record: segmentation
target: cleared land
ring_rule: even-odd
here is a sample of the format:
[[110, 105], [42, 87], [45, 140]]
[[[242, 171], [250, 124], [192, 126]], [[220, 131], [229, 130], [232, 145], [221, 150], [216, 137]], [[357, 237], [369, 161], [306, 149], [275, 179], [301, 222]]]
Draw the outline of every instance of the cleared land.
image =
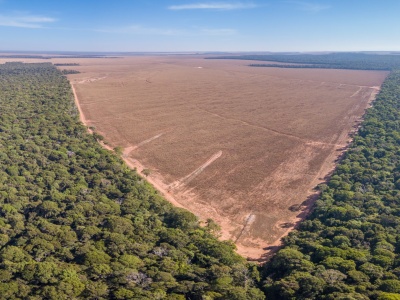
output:
[[[160, 57], [134, 57], [114, 59], [72, 59], [81, 66], [61, 67], [79, 70], [80, 74], [68, 75], [74, 86], [87, 123], [104, 136], [111, 146], [123, 146], [125, 160], [132, 166], [152, 170], [149, 178], [171, 201], [175, 200], [203, 219], [212, 218], [222, 226], [222, 238], [229, 238], [235, 241], [241, 254], [254, 259], [265, 257], [288, 231], [305, 215], [315, 193], [313, 189], [332, 169], [335, 161], [349, 142], [349, 133], [356, 128], [365, 109], [374, 97], [387, 72], [369, 71], [257, 68], [247, 67], [248, 61], [210, 60], [187, 56], [164, 56]], [[68, 59], [56, 59], [52, 62], [68, 62]]]

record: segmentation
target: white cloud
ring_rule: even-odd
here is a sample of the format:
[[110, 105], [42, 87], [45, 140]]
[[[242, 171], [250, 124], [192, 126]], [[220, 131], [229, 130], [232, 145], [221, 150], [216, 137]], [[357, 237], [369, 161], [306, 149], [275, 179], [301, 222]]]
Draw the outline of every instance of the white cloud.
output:
[[331, 8], [331, 6], [326, 4], [316, 3], [307, 2], [295, 1], [284, 1], [287, 3], [295, 5], [296, 7], [297, 8], [301, 10], [315, 13]]
[[255, 4], [251, 3], [243, 3], [237, 2], [233, 3], [223, 2], [210, 2], [208, 3], [197, 3], [178, 5], [173, 5], [168, 7], [169, 10], [193, 10], [197, 9], [210, 10], [231, 10], [244, 9], [255, 8], [256, 6]]
[[42, 28], [44, 24], [49, 23], [55, 22], [57, 20], [56, 19], [48, 17], [29, 14], [30, 13], [15, 13], [8, 15], [0, 14], [0, 26], [12, 27], [31, 28]]

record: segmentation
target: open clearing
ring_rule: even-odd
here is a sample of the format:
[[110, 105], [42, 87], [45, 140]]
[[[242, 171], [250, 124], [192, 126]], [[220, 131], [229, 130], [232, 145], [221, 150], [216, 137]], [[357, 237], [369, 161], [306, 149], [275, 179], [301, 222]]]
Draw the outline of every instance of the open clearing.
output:
[[[388, 72], [339, 70], [255, 68], [248, 67], [249, 62], [234, 60], [209, 60], [188, 56], [149, 56], [112, 59], [71, 59], [81, 66], [64, 67], [78, 70], [83, 73], [68, 76], [74, 86], [87, 123], [104, 136], [111, 146], [122, 146], [125, 150], [123, 156], [130, 165], [151, 170], [148, 178], [171, 201], [176, 201], [203, 219], [212, 218], [222, 226], [222, 238], [235, 240], [240, 254], [253, 259], [264, 259], [284, 235], [291, 230], [300, 219], [305, 216], [315, 194], [314, 188], [333, 169], [335, 161], [349, 142], [349, 133], [355, 130], [366, 108], [377, 92]], [[68, 59], [54, 59], [53, 62], [68, 62]]]

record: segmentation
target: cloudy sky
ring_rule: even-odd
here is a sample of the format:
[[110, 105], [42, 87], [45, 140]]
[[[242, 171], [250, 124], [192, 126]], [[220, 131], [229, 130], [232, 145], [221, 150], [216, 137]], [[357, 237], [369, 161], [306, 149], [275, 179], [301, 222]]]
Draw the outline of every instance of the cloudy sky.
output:
[[67, 0], [0, 0], [0, 50], [39, 51], [221, 51], [357, 51], [361, 50], [400, 51], [400, 0], [322, 0], [317, 1], [299, 0], [210, 1], [154, 0]]

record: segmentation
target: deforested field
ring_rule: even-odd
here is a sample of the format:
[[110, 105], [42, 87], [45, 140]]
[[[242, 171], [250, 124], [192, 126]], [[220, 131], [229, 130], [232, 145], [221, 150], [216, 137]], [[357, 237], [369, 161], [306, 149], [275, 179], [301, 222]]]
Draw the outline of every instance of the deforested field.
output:
[[[305, 216], [316, 192], [313, 188], [332, 171], [334, 164], [350, 140], [349, 134], [356, 129], [365, 110], [378, 91], [380, 85], [388, 73], [380, 71], [301, 69], [251, 68], [248, 61], [226, 60], [205, 60], [200, 57], [186, 56], [137, 56], [137, 57], [89, 59], [71, 59], [77, 66], [62, 68], [78, 70], [82, 73], [68, 76], [76, 91], [86, 124], [105, 137], [110, 146], [124, 148], [123, 155], [129, 165], [150, 170], [149, 180], [170, 200], [188, 209], [204, 220], [211, 217], [220, 225], [222, 238], [231, 239], [236, 243], [239, 253], [249, 258], [260, 259], [277, 246], [281, 237], [291, 230], [300, 219]], [[67, 62], [67, 59], [56, 59], [52, 62]]]

